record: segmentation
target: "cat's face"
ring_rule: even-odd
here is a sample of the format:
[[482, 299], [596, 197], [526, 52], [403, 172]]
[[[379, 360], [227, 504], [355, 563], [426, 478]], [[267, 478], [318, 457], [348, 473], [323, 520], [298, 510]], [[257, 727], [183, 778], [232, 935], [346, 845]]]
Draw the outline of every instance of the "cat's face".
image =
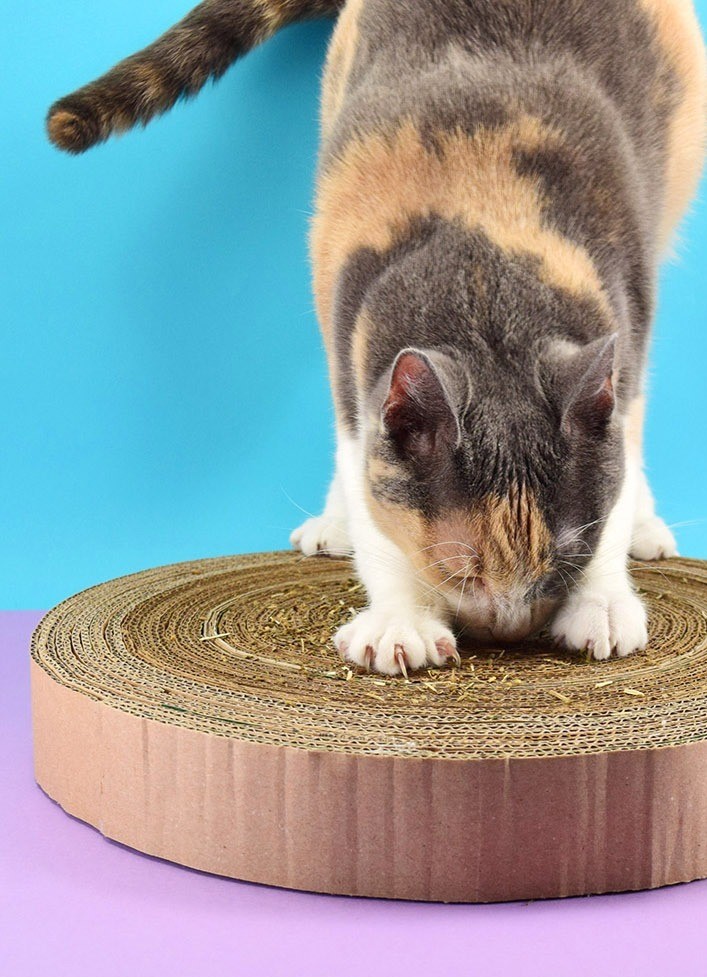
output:
[[603, 523], [619, 490], [622, 470], [622, 443], [614, 409], [613, 371], [614, 343], [605, 339], [586, 347], [560, 349], [530, 377], [498, 363], [473, 364], [439, 351], [402, 350], [382, 384], [383, 395], [369, 434], [366, 478], [370, 510], [379, 528], [399, 546], [431, 594], [443, 596], [459, 626], [473, 637], [517, 640], [539, 630], [576, 582], [594, 550]]

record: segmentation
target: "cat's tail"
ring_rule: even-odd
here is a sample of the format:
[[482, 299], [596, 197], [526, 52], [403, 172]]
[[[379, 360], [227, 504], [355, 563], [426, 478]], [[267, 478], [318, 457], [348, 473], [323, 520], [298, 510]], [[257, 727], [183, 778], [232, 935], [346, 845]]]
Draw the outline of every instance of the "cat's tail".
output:
[[336, 13], [345, 0], [205, 0], [182, 20], [145, 49], [123, 60], [100, 78], [57, 101], [48, 112], [47, 129], [50, 140], [58, 147], [72, 153], [80, 153], [109, 137], [112, 133], [125, 131], [138, 123], [146, 124], [149, 120], [171, 108], [178, 99], [195, 95], [209, 79], [218, 79], [236, 59], [286, 25], [302, 19]]

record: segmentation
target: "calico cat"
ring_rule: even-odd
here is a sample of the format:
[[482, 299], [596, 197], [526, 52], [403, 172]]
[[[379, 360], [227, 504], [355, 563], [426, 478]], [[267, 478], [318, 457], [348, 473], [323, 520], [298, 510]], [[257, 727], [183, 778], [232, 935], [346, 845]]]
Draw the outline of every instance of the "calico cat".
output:
[[703, 157], [707, 103], [705, 52], [691, 0], [206, 0], [158, 41], [51, 108], [47, 128], [54, 144], [75, 153], [164, 110], [221, 75], [236, 58], [286, 24], [305, 17], [338, 13], [323, 83], [321, 157], [311, 242], [316, 302], [328, 356], [338, 433], [336, 471], [323, 514], [295, 530], [291, 541], [306, 554], [352, 552], [371, 605], [338, 631], [334, 641], [345, 660], [390, 674], [457, 659], [455, 630], [504, 641], [521, 638], [548, 624], [556, 640], [601, 659], [642, 649], [647, 640], [645, 611], [627, 573], [627, 555], [650, 561], [675, 554], [674, 538], [656, 513], [641, 461], [644, 376], [658, 265], [695, 190]]

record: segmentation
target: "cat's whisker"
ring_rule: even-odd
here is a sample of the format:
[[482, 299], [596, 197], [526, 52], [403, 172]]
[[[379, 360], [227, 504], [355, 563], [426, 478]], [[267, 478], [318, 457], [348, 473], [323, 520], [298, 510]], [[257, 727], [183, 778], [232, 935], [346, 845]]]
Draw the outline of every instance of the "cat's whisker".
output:
[[707, 521], [707, 517], [700, 517], [688, 520], [678, 521], [680, 522], [666, 523], [666, 524], [669, 529], [682, 528], [688, 526], [702, 525]]
[[464, 597], [465, 589], [468, 578], [468, 574], [465, 574], [464, 578], [463, 578], [460, 596], [457, 605], [455, 616], [458, 617], [460, 613], [461, 605]]
[[447, 564], [449, 558], [443, 558], [418, 569], [418, 572], [423, 573], [428, 570], [433, 569], [434, 567]]
[[[460, 546], [470, 551], [474, 556], [478, 556], [478, 551], [468, 543], [460, 540], [446, 540], [448, 541], [436, 542], [420, 548], [415, 551], [414, 555], [422, 553], [430, 549], [451, 546]], [[455, 554], [451, 554], [448, 558], [454, 558]]]
[[314, 514], [307, 510], [294, 500], [284, 488], [281, 484], [280, 489], [290, 503], [294, 506], [304, 514], [310, 518], [317, 518]]

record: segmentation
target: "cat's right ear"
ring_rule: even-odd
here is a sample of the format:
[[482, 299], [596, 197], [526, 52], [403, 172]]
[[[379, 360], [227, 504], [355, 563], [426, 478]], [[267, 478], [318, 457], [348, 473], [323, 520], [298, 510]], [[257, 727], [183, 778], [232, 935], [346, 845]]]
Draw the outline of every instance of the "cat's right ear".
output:
[[600, 435], [605, 432], [614, 413], [616, 404], [615, 387], [617, 333], [607, 337], [602, 337], [563, 357], [559, 373], [559, 381], [561, 393], [563, 414], [562, 427], [568, 433], [580, 426], [587, 433]]
[[381, 412], [383, 429], [401, 455], [420, 461], [431, 459], [442, 449], [451, 447], [459, 440], [460, 430], [457, 414], [448, 391], [448, 382], [441, 359], [414, 349], [404, 349], [398, 355], [392, 368], [388, 390]]

